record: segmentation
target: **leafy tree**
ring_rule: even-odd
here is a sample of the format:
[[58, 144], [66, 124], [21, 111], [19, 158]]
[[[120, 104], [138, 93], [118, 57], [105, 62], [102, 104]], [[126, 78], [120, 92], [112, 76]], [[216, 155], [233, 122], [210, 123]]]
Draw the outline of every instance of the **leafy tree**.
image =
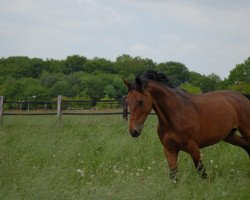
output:
[[48, 73], [50, 72], [45, 71], [41, 74], [40, 78], [41, 84], [46, 87], [48, 88], [52, 87], [57, 81], [57, 77], [53, 74]]
[[106, 85], [104, 88], [105, 97], [106, 96], [110, 98], [115, 98], [116, 96], [116, 92], [113, 86], [114, 85]]
[[127, 88], [124, 83], [122, 79], [123, 78], [121, 78], [117, 76], [118, 77], [114, 77], [113, 82], [113, 86], [115, 90], [116, 93], [115, 96], [116, 99], [121, 99], [127, 92]]
[[40, 100], [47, 99], [48, 99], [49, 95], [47, 90], [42, 86], [39, 80], [32, 78], [24, 78], [26, 79], [21, 79], [18, 81], [22, 87], [21, 91], [20, 98], [22, 98], [26, 100], [28, 100], [28, 98], [32, 96], [36, 96], [36, 98]]
[[50, 90], [50, 95], [53, 97], [57, 97], [59, 95], [63, 95], [67, 97], [70, 96], [69, 93], [70, 88], [69, 84], [65, 81], [59, 81], [55, 83]]
[[189, 72], [189, 83], [199, 88], [204, 92], [207, 92], [216, 90], [220, 88], [221, 86], [222, 81], [219, 76], [213, 73], [207, 76], [199, 74], [200, 73], [193, 72]]
[[98, 100], [104, 97], [104, 87], [102, 79], [98, 76], [91, 76], [91, 78], [90, 78], [85, 81], [86, 89], [87, 94], [89, 95], [91, 99], [96, 100]]
[[72, 88], [71, 86], [68, 92], [67, 96], [73, 98], [77, 96], [78, 96], [78, 95], [80, 92], [80, 88], [76, 85], [75, 84]]
[[[97, 108], [100, 109], [106, 109], [117, 108], [117, 105], [113, 105], [108, 102], [98, 102], [96, 105]], [[116, 100], [114, 99], [113, 99], [107, 96], [103, 97], [105, 98], [99, 99], [102, 100], [108, 101], [111, 100]]]
[[84, 64], [86, 63], [87, 59], [86, 57], [77, 55], [72, 55], [74, 56], [68, 56], [65, 61], [64, 64], [64, 71], [62, 71], [66, 74], [70, 74], [74, 72], [82, 71], [84, 68]]
[[45, 67], [44, 62], [42, 59], [36, 58], [31, 59], [27, 57], [21, 56], [17, 56], [15, 57], [11, 57], [4, 59], [5, 58], [0, 59], [0, 72], [2, 75], [9, 76], [7, 75], [12, 76], [15, 78], [31, 77], [36, 78], [39, 76], [44, 69], [43, 68]]
[[29, 97], [34, 96], [38, 99], [51, 99], [56, 98], [59, 94], [72, 99], [77, 98], [98, 100], [106, 97], [120, 99], [128, 92], [122, 80], [122, 77], [127, 79], [133, 82], [136, 75], [150, 69], [158, 70], [164, 72], [177, 85], [181, 85], [183, 88], [192, 93], [206, 92], [221, 89], [230, 89], [237, 90], [241, 92], [249, 93], [248, 91], [250, 80], [250, 57], [243, 63], [237, 65], [230, 73], [229, 77], [223, 81], [215, 74], [211, 74], [207, 76], [194, 72], [190, 72], [183, 63], [175, 62], [166, 62], [158, 64], [150, 59], [138, 57], [134, 57], [125, 54], [118, 56], [114, 62], [106, 59], [96, 57], [92, 59], [88, 59], [83, 56], [75, 55], [69, 56], [63, 60], [57, 60], [49, 59], [45, 60], [38, 58], [31, 58], [23, 56], [14, 56], [6, 58], [0, 58], [0, 95], [4, 95], [7, 99], [25, 100]]
[[20, 92], [22, 87], [21, 86], [13, 77], [8, 77], [4, 83], [1, 90], [2, 90], [3, 93], [1, 94], [7, 99], [18, 99], [19, 93]]
[[205, 92], [214, 91], [218, 89], [220, 82], [222, 82], [222, 81], [218, 75], [214, 74], [211, 74], [207, 76], [203, 76], [203, 78], [201, 80], [200, 88], [201, 88], [203, 92]]
[[152, 69], [156, 69], [156, 65], [152, 60], [148, 59], [143, 59], [140, 57], [134, 57], [134, 58], [128, 55], [124, 54], [116, 58], [116, 62], [114, 63], [115, 67], [120, 75], [127, 77], [131, 75], [132, 74], [136, 75], [137, 74], [142, 73], [147, 70]]
[[6, 89], [4, 84], [5, 82], [5, 77], [1, 76], [0, 77], [0, 95], [3, 95], [4, 94]]
[[72, 73], [74, 74], [69, 74], [69, 75], [65, 77], [65, 79], [68, 83], [70, 86], [80, 86], [81, 82], [81, 80], [78, 74], [76, 73]]
[[6, 98], [16, 100], [26, 100], [30, 97], [32, 96], [36, 96], [39, 99], [47, 99], [49, 98], [48, 91], [44, 88], [42, 87], [41, 83], [37, 80], [33, 78], [24, 78], [16, 80], [12, 78], [8, 79], [7, 79], [5, 83], [6, 88], [4, 96], [6, 96]]
[[182, 85], [181, 83], [181, 88], [182, 88], [188, 92], [188, 93], [193, 94], [197, 94], [202, 93], [202, 90], [200, 88], [189, 83], [183, 83]]
[[106, 60], [105, 58], [101, 58], [95, 57], [94, 59], [90, 60], [88, 60], [84, 66], [84, 68], [83, 70], [88, 73], [100, 72], [104, 73], [108, 73], [112, 74], [116, 72], [115, 71], [113, 64], [110, 60]]
[[64, 61], [65, 60], [59, 60], [49, 59], [51, 60], [46, 60], [44, 63], [44, 71], [46, 71], [52, 74], [59, 73], [63, 73], [64, 71], [65, 66]]
[[31, 76], [29, 65], [30, 60], [28, 57], [24, 57], [18, 56], [20, 57], [11, 57], [4, 59], [3, 57], [0, 61], [0, 74], [6, 76], [11, 76], [15, 78], [27, 77]]
[[232, 85], [233, 86], [229, 86], [229, 89], [232, 90], [239, 91], [241, 93], [246, 94], [250, 94], [250, 83], [246, 83], [240, 82], [240, 83]]
[[158, 69], [167, 75], [172, 81], [175, 85], [180, 85], [182, 83], [188, 82], [190, 77], [189, 76], [189, 72], [187, 68], [184, 64], [177, 62], [172, 62], [172, 61], [170, 62], [161, 63], [158, 65]]
[[30, 60], [30, 64], [29, 67], [27, 67], [30, 71], [30, 76], [28, 77], [38, 78], [41, 74], [44, 69], [45, 65], [44, 66], [44, 61], [42, 59], [36, 58], [34, 58]]
[[201, 82], [204, 77], [204, 76], [199, 73], [191, 71], [190, 73], [189, 71], [189, 80], [188, 82], [193, 85], [199, 87], [200, 87]]
[[85, 90], [83, 92], [82, 90], [79, 94], [79, 97], [82, 101], [82, 99], [87, 100], [91, 100], [91, 99]]
[[230, 71], [230, 74], [228, 78], [227, 83], [228, 83], [230, 87], [230, 85], [239, 84], [237, 83], [243, 82], [250, 83], [250, 56], [245, 62], [241, 64], [237, 64], [235, 68], [234, 69]]

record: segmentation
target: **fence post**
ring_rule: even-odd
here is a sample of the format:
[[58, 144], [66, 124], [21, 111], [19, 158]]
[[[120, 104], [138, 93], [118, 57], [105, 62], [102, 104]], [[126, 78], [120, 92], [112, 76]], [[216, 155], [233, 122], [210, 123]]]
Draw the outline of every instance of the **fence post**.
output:
[[3, 117], [4, 105], [4, 101], [3, 103], [4, 99], [4, 96], [0, 96], [0, 126], [2, 126], [3, 122]]
[[57, 119], [60, 120], [61, 120], [62, 116], [62, 111], [61, 113], [62, 107], [61, 108], [62, 99], [62, 95], [58, 95], [57, 108]]

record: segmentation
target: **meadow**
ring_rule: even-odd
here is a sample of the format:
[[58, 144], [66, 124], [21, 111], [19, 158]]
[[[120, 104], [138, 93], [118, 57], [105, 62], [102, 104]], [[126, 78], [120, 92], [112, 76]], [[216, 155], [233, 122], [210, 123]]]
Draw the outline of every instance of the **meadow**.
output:
[[118, 200], [154, 199], [158, 200], [165, 199], [190, 199], [194, 200], [207, 199], [233, 200], [238, 199], [250, 199], [250, 160], [247, 154], [239, 148], [223, 142], [208, 148], [202, 149], [203, 161], [209, 175], [209, 180], [202, 180], [197, 174], [190, 156], [183, 152], [180, 153], [179, 160], [178, 183], [173, 183], [168, 177], [169, 172], [160, 142], [156, 133], [157, 116], [150, 116], [146, 121], [142, 135], [136, 139], [132, 138], [128, 131], [128, 122], [124, 121], [121, 116], [114, 116], [63, 116], [62, 122], [58, 124], [55, 116], [4, 116], [4, 125], [0, 129], [0, 199], [82, 199], [86, 200], [93, 199], [111, 199]]

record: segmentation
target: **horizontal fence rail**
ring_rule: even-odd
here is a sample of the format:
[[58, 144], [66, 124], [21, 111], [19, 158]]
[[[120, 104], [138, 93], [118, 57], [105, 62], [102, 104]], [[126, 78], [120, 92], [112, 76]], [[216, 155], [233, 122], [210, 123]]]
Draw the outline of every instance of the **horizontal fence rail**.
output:
[[[67, 103], [118, 103], [122, 101], [123, 100], [62, 100], [62, 102]], [[46, 101], [5, 101], [4, 99], [4, 103], [11, 103], [15, 104], [26, 103], [31, 103], [38, 104], [51, 103], [56, 104], [57, 102], [56, 100]]]
[[52, 113], [20, 113], [14, 112], [16, 113], [12, 112], [5, 112], [4, 115], [22, 115], [31, 116], [38, 115], [36, 116], [41, 115], [57, 115], [57, 113], [56, 112]]
[[43, 101], [39, 100], [17, 101], [11, 101], [5, 100], [3, 96], [0, 96], [0, 126], [2, 123], [4, 115], [22, 115], [26, 116], [45, 115], [56, 115], [60, 121], [63, 115], [123, 115], [124, 99], [114, 100], [64, 100], [60, 94], [57, 100], [48, 101], [48, 100]]
[[[18, 115], [30, 116], [41, 115], [53, 115], [57, 116], [58, 120], [60, 121], [63, 115], [87, 115], [85, 116], [92, 115], [122, 115], [127, 121], [127, 115], [131, 114], [127, 111], [127, 107], [125, 105], [125, 98], [117, 100], [97, 100], [99, 101], [93, 100], [64, 100], [60, 94], [57, 100], [47, 101], [42, 101], [40, 100], [36, 101], [32, 100], [28, 101], [10, 101], [4, 100], [4, 96], [0, 96], [0, 127], [2, 124], [4, 115], [13, 115], [11, 116]], [[150, 113], [150, 115], [154, 115], [156, 113]]]

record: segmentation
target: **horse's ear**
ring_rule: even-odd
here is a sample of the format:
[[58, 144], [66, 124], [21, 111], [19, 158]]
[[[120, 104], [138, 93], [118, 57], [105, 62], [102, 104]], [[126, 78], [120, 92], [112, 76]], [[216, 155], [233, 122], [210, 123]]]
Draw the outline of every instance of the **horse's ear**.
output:
[[136, 76], [135, 81], [137, 86], [142, 87], [142, 81], [140, 77], [138, 76], [140, 75]]
[[131, 89], [132, 85], [131, 83], [123, 78], [122, 78], [124, 82], [128, 89], [129, 91]]
[[136, 76], [135, 80], [137, 87], [138, 90], [142, 92], [144, 91], [142, 90], [144, 90], [146, 85], [144, 79], [142, 79], [139, 75], [137, 76]]

